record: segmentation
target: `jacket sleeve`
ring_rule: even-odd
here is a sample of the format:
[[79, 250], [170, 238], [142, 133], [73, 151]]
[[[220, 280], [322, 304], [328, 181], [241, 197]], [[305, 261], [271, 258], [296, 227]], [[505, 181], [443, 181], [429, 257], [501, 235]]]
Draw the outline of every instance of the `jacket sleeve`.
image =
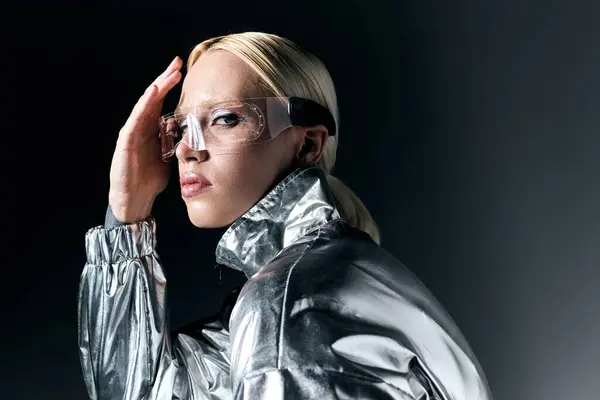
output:
[[120, 399], [124, 400], [151, 399], [218, 399], [230, 397], [228, 331], [219, 320], [207, 323], [194, 334], [182, 334], [177, 336], [176, 343], [172, 345], [168, 329], [166, 302], [166, 281], [160, 261], [155, 251], [155, 227], [153, 219], [131, 225], [124, 225], [109, 229], [98, 227], [90, 230], [86, 235], [87, 262], [81, 275], [78, 302], [78, 334], [81, 364], [90, 399]]

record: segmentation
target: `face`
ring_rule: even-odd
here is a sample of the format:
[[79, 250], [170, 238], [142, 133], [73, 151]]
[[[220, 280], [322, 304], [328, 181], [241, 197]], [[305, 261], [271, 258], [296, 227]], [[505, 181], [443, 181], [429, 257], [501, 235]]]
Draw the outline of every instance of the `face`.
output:
[[[281, 175], [292, 169], [304, 141], [305, 129], [293, 127], [283, 132], [271, 140], [244, 147], [233, 154], [211, 154], [210, 150], [206, 151], [193, 151], [182, 142], [176, 149], [180, 177], [188, 178], [190, 184], [182, 186], [182, 196], [186, 204], [190, 220], [197, 227], [209, 228], [224, 227], [234, 222], [267, 193], [279, 179]], [[180, 107], [185, 108], [217, 99], [240, 99], [270, 96], [262, 87], [258, 76], [245, 62], [233, 54], [222, 50], [208, 52], [200, 57], [188, 72], [183, 84]]]

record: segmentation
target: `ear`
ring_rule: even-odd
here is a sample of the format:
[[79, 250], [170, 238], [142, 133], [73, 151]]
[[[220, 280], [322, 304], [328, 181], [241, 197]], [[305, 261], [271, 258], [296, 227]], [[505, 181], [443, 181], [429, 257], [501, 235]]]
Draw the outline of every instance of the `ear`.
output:
[[323, 124], [310, 127], [304, 128], [304, 140], [296, 155], [297, 159], [304, 165], [314, 165], [318, 163], [323, 156], [328, 137], [328, 130]]

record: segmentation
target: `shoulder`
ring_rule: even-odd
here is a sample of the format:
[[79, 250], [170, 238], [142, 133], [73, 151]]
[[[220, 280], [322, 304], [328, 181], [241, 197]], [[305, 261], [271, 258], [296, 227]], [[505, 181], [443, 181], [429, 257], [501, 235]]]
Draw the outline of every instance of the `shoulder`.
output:
[[292, 262], [293, 268], [287, 269], [288, 281], [288, 291], [297, 292], [299, 296], [321, 293], [329, 293], [338, 297], [351, 293], [355, 293], [360, 287], [360, 292], [378, 291], [387, 286], [387, 290], [404, 291], [398, 284], [426, 290], [416, 276], [402, 263], [393, 255], [372, 241], [367, 234], [346, 226], [342, 233], [337, 235], [330, 235], [326, 232], [313, 240], [310, 246], [306, 246], [301, 255], [295, 254], [293, 250], [289, 251], [290, 257], [286, 260], [286, 254], [282, 253], [281, 258], [281, 264], [275, 259], [270, 267], [276, 269]]
[[415, 326], [433, 325], [444, 330], [456, 341], [466, 345], [464, 337], [446, 310], [422, 282], [403, 264], [394, 256], [357, 231], [346, 228], [342, 233], [332, 234], [325, 232], [307, 237], [286, 249], [268, 265], [245, 284], [236, 307], [240, 312], [263, 315], [268, 314], [280, 321], [289, 321], [308, 311], [324, 312], [368, 324], [385, 325], [391, 329], [410, 330]]
[[288, 303], [284, 309], [291, 310], [295, 301], [309, 299], [313, 301], [322, 300], [331, 306], [341, 303], [348, 305], [357, 304], [352, 300], [358, 296], [369, 296], [372, 303], [377, 303], [386, 297], [377, 297], [382, 294], [405, 293], [416, 297], [429, 295], [426, 288], [398, 259], [372, 241], [366, 234], [346, 227], [341, 232], [339, 227], [333, 227], [334, 233], [326, 226], [322, 231], [309, 235], [286, 249], [246, 283], [240, 300], [254, 303]]
[[[235, 331], [253, 339], [252, 347], [271, 365], [293, 365], [296, 359], [325, 370], [340, 370], [339, 359], [362, 360], [361, 365], [373, 365], [371, 376], [377, 376], [381, 370], [397, 369], [405, 371], [409, 364], [390, 366], [373, 356], [384, 348], [398, 355], [407, 363], [412, 359], [419, 360], [442, 385], [458, 393], [479, 389], [479, 371], [477, 361], [461, 333], [445, 310], [415, 275], [392, 255], [372, 242], [349, 233], [335, 236], [325, 234], [309, 237], [291, 246], [247, 282], [236, 306]], [[353, 367], [345, 364], [353, 372]]]

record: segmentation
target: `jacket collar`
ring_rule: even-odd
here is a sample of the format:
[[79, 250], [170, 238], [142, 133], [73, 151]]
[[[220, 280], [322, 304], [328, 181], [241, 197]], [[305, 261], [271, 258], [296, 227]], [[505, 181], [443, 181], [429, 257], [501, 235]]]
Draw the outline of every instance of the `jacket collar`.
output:
[[285, 248], [306, 234], [340, 217], [324, 173], [321, 168], [312, 166], [298, 169], [291, 173], [263, 198], [230, 226], [217, 245], [216, 254], [216, 262], [243, 272], [249, 278], [266, 265]]

